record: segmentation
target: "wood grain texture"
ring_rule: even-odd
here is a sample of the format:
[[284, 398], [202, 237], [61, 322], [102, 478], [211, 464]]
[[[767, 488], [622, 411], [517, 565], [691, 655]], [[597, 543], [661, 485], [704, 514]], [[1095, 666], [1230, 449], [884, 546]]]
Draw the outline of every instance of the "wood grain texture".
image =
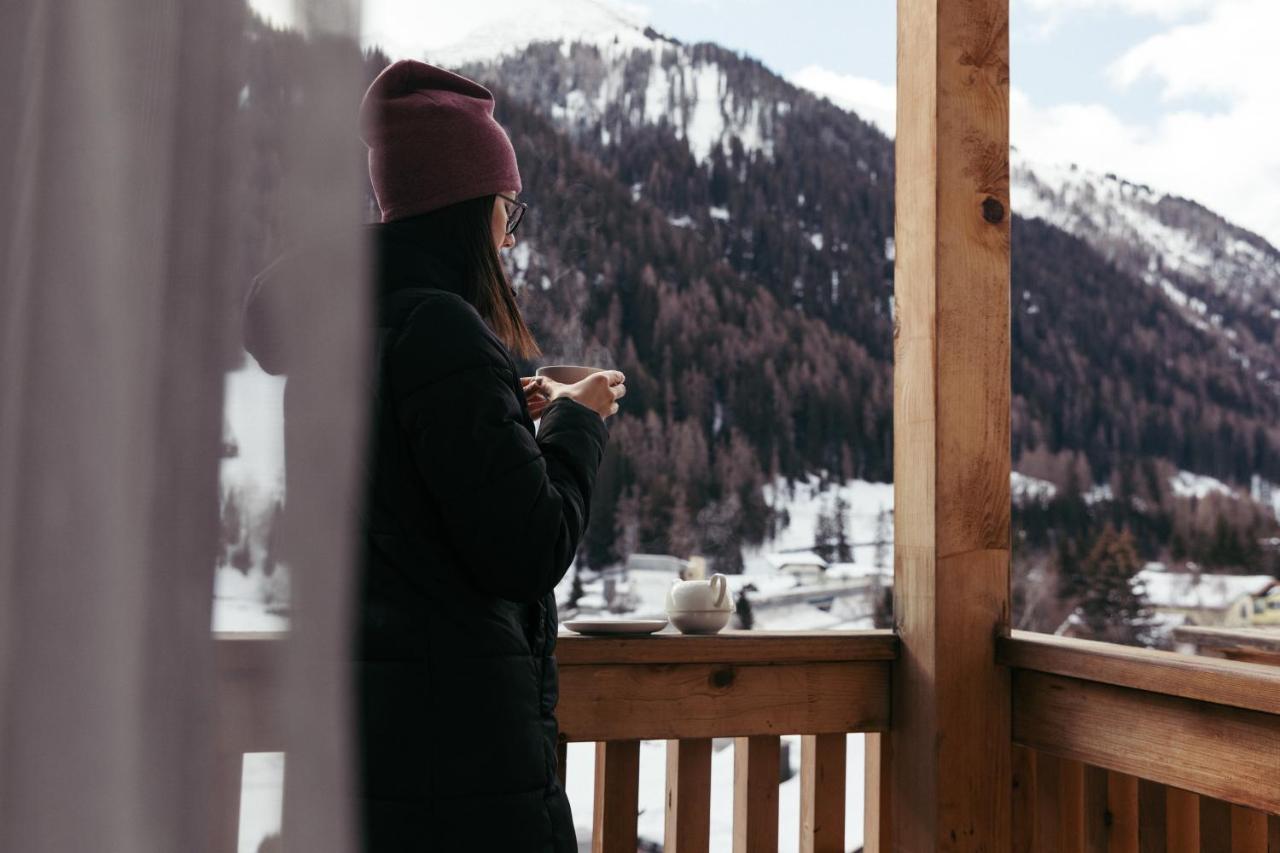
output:
[[1036, 853], [1081, 853], [1084, 849], [1084, 801], [1083, 767], [1081, 763], [1046, 753], [1038, 753], [1036, 757], [1035, 846]]
[[1274, 815], [1270, 815], [1267, 822], [1268, 828], [1268, 849], [1269, 853], [1280, 853], [1280, 816]]
[[1167, 848], [1168, 853], [1200, 853], [1200, 813], [1199, 796], [1189, 791], [1170, 786], [1167, 790], [1166, 813]]
[[890, 835], [892, 820], [891, 774], [892, 758], [890, 737], [880, 733], [866, 733], [864, 748], [864, 853], [889, 853], [893, 849]]
[[887, 730], [889, 721], [890, 663], [874, 662], [744, 666], [715, 664], [570, 665], [560, 667], [560, 705], [557, 711], [562, 735], [569, 741], [595, 741], [621, 739], [671, 739], [776, 734], [805, 734]]
[[734, 746], [733, 853], [776, 853], [778, 846], [778, 797], [780, 762], [780, 738], [775, 736], [736, 737]]
[[635, 853], [637, 846], [638, 791], [639, 783], [639, 740], [597, 743], [595, 762], [595, 785], [593, 822], [592, 853]]
[[1009, 543], [1009, 383], [1008, 0], [899, 0], [895, 223], [895, 357], [894, 386], [895, 510], [895, 622], [902, 643], [894, 672], [891, 792], [894, 850], [1004, 851], [1009, 847], [1011, 784], [1008, 674], [994, 662], [994, 636], [1007, 631]]
[[1133, 776], [1108, 770], [1107, 775], [1107, 853], [1140, 853], [1139, 840], [1139, 818], [1140, 808], [1138, 779]]
[[833, 632], [774, 632], [726, 630], [716, 635], [703, 636], [672, 634], [632, 637], [595, 637], [564, 633], [557, 638], [556, 657], [559, 665], [667, 663], [715, 663], [738, 664], [884, 661], [896, 659], [898, 638], [889, 630]]
[[1280, 718], [1263, 713], [1024, 670], [1014, 670], [1013, 736], [1019, 744], [1270, 812], [1280, 812]]
[[1268, 837], [1267, 816], [1261, 812], [1232, 805], [1230, 811], [1231, 853], [1268, 853]]
[[845, 784], [846, 774], [846, 735], [842, 734], [804, 735], [801, 740], [800, 795], [800, 853], [844, 853], [846, 798]]
[[1140, 853], [1166, 853], [1167, 847], [1167, 789], [1163, 785], [1145, 780], [1139, 780], [1138, 785], [1139, 809], [1139, 819], [1138, 840]]
[[1062, 675], [1142, 690], [1272, 713], [1280, 715], [1280, 669], [1259, 664], [1218, 659], [1019, 631], [1014, 631], [1011, 637], [997, 640], [998, 660], [1006, 666]]
[[707, 853], [709, 846], [712, 739], [667, 740], [666, 791], [666, 807], [664, 841], [664, 853]]
[[1026, 747], [1015, 745], [1012, 751], [1012, 795], [1011, 800], [1012, 822], [1011, 845], [1012, 853], [1036, 853], [1037, 768], [1036, 753]]

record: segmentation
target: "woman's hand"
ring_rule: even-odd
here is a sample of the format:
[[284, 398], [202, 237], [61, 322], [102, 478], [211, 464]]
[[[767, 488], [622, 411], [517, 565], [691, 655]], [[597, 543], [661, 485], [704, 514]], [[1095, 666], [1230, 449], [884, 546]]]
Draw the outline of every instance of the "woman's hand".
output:
[[539, 419], [550, 401], [545, 383], [549, 381], [541, 377], [524, 377], [520, 379], [531, 418], [535, 420]]
[[[598, 413], [603, 418], [608, 418], [619, 410], [618, 401], [626, 394], [625, 377], [620, 371], [606, 370], [595, 373], [576, 383], [567, 385], [555, 382], [544, 377], [536, 377], [540, 390], [533, 393], [545, 397], [546, 402], [542, 402], [539, 412], [551, 401], [563, 396], [568, 397]], [[526, 397], [529, 400], [530, 386], [525, 385]]]

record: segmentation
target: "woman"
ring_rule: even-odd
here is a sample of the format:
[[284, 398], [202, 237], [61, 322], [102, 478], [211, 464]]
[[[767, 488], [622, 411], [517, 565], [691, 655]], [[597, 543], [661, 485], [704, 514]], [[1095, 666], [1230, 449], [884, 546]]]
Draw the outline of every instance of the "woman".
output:
[[510, 352], [526, 357], [538, 354], [496, 253], [514, 245], [514, 228], [524, 207], [514, 200], [522, 188], [513, 147], [492, 116], [493, 96], [475, 82], [419, 62], [403, 61], [386, 68], [368, 89], [360, 112], [370, 174], [384, 224], [375, 227], [378, 340], [377, 392], [366, 511], [357, 671], [363, 822], [366, 851], [514, 851], [577, 853], [572, 816], [556, 772], [556, 608], [553, 589], [568, 569], [586, 527], [592, 487], [607, 439], [605, 421], [626, 391], [622, 374], [608, 370], [572, 386], [518, 377]]

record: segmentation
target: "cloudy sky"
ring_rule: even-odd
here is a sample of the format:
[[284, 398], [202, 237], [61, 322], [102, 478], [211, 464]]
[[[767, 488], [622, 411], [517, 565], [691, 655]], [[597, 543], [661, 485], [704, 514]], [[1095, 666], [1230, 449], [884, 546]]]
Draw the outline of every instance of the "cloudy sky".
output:
[[[1280, 35], [1280, 0], [1011, 0], [1012, 143], [1033, 160], [1076, 163], [1191, 198], [1280, 244]], [[895, 0], [632, 0], [620, 4], [659, 30], [685, 41], [710, 40], [757, 57], [776, 71], [847, 106], [892, 132], [895, 67]], [[544, 14], [560, 0], [480, 0], [466, 4], [437, 0], [364, 0], [366, 31], [422, 32], [425, 39], [447, 41], [451, 33], [465, 34], [481, 16], [500, 16], [519, 27], [518, 17]], [[253, 0], [256, 6], [280, 12], [291, 0]]]

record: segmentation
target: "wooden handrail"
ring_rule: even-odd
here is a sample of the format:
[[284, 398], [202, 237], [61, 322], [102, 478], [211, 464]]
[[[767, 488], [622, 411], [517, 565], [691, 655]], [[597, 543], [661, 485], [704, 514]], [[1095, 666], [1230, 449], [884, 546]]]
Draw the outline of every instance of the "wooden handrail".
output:
[[1222, 705], [1280, 715], [1280, 669], [1260, 664], [1225, 660], [1019, 631], [1014, 631], [1012, 637], [997, 639], [997, 660], [1004, 666], [1113, 685], [1169, 696], [1175, 696]]
[[676, 634], [661, 634], [645, 637], [589, 637], [563, 632], [558, 638], [556, 656], [561, 666], [596, 664], [733, 663], [741, 664], [893, 661], [898, 655], [898, 638], [889, 630], [803, 632], [797, 631], [775, 631], [771, 632], [726, 630], [717, 635], [695, 636]]
[[569, 741], [703, 738], [886, 731], [889, 724], [890, 672], [897, 641], [890, 632], [870, 631], [827, 635], [798, 633], [754, 635], [745, 632], [706, 637], [679, 636], [620, 638], [560, 637], [558, 649], [561, 695], [558, 713], [562, 736]]
[[1013, 740], [1044, 754], [1131, 775], [1272, 814], [1280, 814], [1280, 673], [1273, 667], [1016, 632], [1013, 637], [997, 641], [997, 660], [1013, 669]]

